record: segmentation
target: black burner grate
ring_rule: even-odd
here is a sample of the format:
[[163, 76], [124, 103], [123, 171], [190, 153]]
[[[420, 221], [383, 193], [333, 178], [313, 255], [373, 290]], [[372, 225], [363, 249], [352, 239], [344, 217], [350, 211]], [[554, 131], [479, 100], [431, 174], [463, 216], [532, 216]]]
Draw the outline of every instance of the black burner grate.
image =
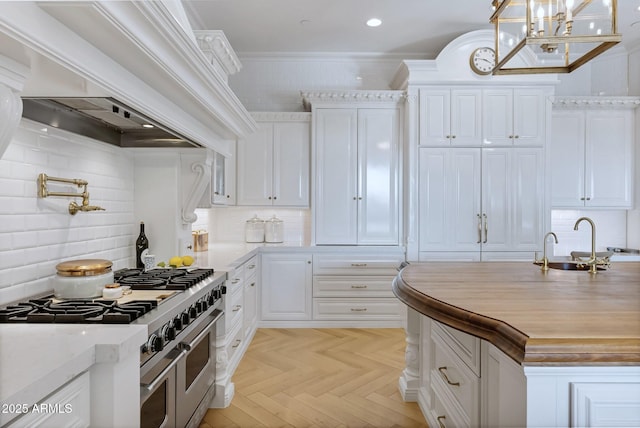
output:
[[194, 269], [190, 270], [184, 269], [155, 269], [145, 272], [140, 269], [123, 269], [114, 272], [114, 281], [126, 286], [130, 286], [132, 290], [185, 290], [195, 285], [214, 273], [214, 269]]
[[123, 303], [109, 300], [70, 300], [58, 302], [48, 298], [43, 299], [34, 299], [4, 308], [0, 308], [0, 323], [18, 323], [22, 322], [33, 323], [91, 323], [128, 324], [156, 307], [159, 303], [154, 300], [140, 300]]

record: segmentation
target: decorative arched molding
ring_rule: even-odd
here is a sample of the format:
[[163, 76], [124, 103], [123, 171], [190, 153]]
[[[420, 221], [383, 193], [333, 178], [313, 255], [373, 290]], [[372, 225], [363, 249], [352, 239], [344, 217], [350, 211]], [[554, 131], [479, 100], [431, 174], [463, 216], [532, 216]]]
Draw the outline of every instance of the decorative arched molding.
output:
[[13, 135], [19, 124], [22, 114], [23, 105], [20, 96], [22, 90], [28, 73], [28, 68], [4, 56], [0, 56], [0, 158], [1, 158], [12, 139]]
[[575, 96], [576, 97], [569, 96], [565, 97], [552, 97], [552, 105], [554, 110], [565, 109], [634, 109], [640, 107], [640, 97], [624, 96], [611, 97], [601, 96], [591, 96], [587, 97]]
[[355, 90], [335, 91], [329, 90], [327, 91], [301, 91], [300, 93], [303, 99], [303, 105], [305, 109], [310, 110], [312, 104], [321, 103], [327, 103], [346, 102], [350, 103], [367, 102], [367, 103], [376, 102], [397, 103], [404, 99], [405, 92], [400, 90]]

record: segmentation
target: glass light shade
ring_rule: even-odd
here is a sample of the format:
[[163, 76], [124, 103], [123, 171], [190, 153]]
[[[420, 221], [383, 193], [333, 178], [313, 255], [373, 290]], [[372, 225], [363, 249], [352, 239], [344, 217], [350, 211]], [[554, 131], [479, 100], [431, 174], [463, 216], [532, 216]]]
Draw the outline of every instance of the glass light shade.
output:
[[493, 73], [497, 75], [514, 74], [569, 73], [621, 41], [621, 35], [617, 33], [617, 0], [493, 0], [494, 12], [490, 20], [495, 28], [495, 38], [496, 64]]

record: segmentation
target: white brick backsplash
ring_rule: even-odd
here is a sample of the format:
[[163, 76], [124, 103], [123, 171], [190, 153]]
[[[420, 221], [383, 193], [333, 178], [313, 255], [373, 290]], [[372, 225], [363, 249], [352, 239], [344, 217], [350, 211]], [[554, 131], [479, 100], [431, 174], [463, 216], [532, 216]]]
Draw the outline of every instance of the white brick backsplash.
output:
[[[134, 244], [137, 233], [137, 225], [134, 221], [133, 205], [134, 185], [134, 159], [126, 150], [52, 128], [45, 132], [42, 125], [23, 119], [5, 153], [0, 160], [0, 305], [50, 291], [56, 265], [62, 261], [79, 258], [104, 258], [114, 262], [114, 270], [132, 266], [134, 257]], [[70, 200], [80, 203], [80, 198], [50, 197], [43, 199], [37, 197], [37, 177], [40, 172], [54, 177], [79, 178], [89, 181], [90, 204], [104, 207], [106, 211], [79, 213], [72, 217], [68, 212]], [[81, 188], [63, 183], [49, 182], [49, 190], [81, 193]]]
[[558, 243], [553, 245], [554, 249], [553, 254], [557, 256], [568, 256], [573, 251], [591, 251], [591, 226], [586, 222], [581, 222], [577, 231], [573, 230], [575, 223], [580, 217], [587, 217], [593, 220], [596, 226], [596, 251], [606, 251], [606, 247], [626, 247], [626, 220], [627, 212], [623, 210], [552, 210], [552, 230], [558, 236]]
[[283, 221], [284, 237], [285, 242], [309, 244], [310, 240], [310, 224], [311, 214], [310, 209], [255, 207], [234, 206], [236, 207], [214, 208], [206, 210], [197, 210], [198, 215], [205, 212], [209, 220], [207, 227], [198, 227], [209, 231], [209, 242], [245, 242], [245, 227], [246, 221], [256, 215], [265, 221], [275, 215]]

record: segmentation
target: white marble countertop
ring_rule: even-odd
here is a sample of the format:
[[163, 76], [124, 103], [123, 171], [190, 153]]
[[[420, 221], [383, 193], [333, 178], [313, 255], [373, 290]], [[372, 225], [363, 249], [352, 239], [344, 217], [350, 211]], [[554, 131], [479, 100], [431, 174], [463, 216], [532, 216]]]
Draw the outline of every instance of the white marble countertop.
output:
[[[140, 345], [147, 339], [147, 327], [143, 325], [43, 324], [0, 324], [0, 404], [34, 404], [41, 400], [56, 389], [91, 367], [94, 363], [116, 362], [134, 353], [138, 354]], [[0, 426], [14, 418], [15, 414], [0, 413]]]
[[209, 242], [208, 251], [199, 252], [195, 253], [196, 264], [201, 267], [212, 267], [216, 270], [221, 270], [230, 271], [250, 258], [258, 253], [277, 252], [304, 251], [314, 253], [331, 252], [358, 253], [369, 252], [374, 253], [379, 252], [382, 248], [386, 251], [396, 251], [400, 254], [404, 253], [403, 247], [397, 246], [312, 246], [307, 243], [301, 242], [265, 243], [223, 242]]

